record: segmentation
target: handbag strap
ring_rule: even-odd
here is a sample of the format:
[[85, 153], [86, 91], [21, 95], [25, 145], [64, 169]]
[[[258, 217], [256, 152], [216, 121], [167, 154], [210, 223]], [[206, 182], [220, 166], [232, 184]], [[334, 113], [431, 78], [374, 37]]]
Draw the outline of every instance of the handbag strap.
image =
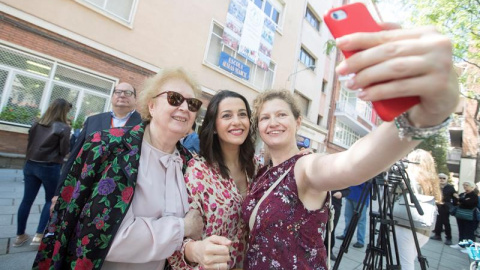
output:
[[281, 175], [275, 183], [266, 191], [262, 197], [257, 203], [254, 209], [253, 210], [249, 220], [249, 226], [250, 232], [252, 229], [257, 215], [258, 209], [261, 204], [265, 199], [271, 192], [282, 180], [288, 173], [291, 169], [293, 167], [291, 167], [286, 171], [285, 171], [283, 175]]

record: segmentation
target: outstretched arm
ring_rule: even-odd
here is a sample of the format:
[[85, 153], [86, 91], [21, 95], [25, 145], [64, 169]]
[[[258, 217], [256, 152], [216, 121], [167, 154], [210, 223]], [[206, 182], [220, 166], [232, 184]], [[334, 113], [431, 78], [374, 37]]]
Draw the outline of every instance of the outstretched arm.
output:
[[[342, 62], [337, 68], [337, 73], [344, 75], [352, 73], [356, 74], [346, 85], [352, 89], [364, 89], [358, 92], [358, 97], [363, 100], [370, 101], [409, 96], [420, 96], [421, 103], [408, 110], [408, 119], [411, 125], [417, 127], [431, 127], [440, 124], [454, 111], [459, 99], [458, 83], [452, 66], [452, 46], [450, 40], [429, 26], [410, 30], [392, 30], [373, 33], [358, 33], [342, 37], [336, 41], [340, 49], [348, 51], [360, 51]], [[346, 151], [326, 156], [308, 155], [301, 158], [295, 168], [295, 174], [299, 177], [300, 186], [312, 188], [319, 192], [355, 185], [370, 179], [404, 156], [421, 141], [399, 140], [398, 130], [393, 122], [386, 122], [369, 134], [358, 141]]]

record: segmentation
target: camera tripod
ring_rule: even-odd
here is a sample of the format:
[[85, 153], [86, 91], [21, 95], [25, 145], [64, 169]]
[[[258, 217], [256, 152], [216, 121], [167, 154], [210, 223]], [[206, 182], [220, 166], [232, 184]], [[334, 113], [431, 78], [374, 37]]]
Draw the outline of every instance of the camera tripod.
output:
[[[410, 181], [405, 169], [404, 163], [400, 161], [391, 166], [388, 176], [388, 181], [385, 180], [382, 174], [378, 175], [367, 182], [363, 189], [358, 203], [355, 209], [336, 260], [333, 269], [337, 270], [340, 264], [344, 253], [348, 253], [348, 248], [358, 223], [359, 219], [368, 197], [368, 193], [371, 192], [370, 201], [371, 206], [369, 213], [370, 220], [369, 229], [369, 241], [366, 248], [366, 254], [363, 261], [364, 269], [374, 270], [379, 269], [401, 269], [395, 227], [396, 222], [393, 217], [393, 209], [395, 200], [401, 195], [407, 203], [407, 194], [409, 194], [411, 200], [414, 204], [419, 214], [423, 216], [423, 211], [410, 186]], [[421, 252], [416, 233], [409, 204], [405, 204], [406, 209], [418, 256], [417, 257], [422, 270], [426, 270], [428, 266], [428, 262]], [[378, 210], [374, 211], [373, 208], [373, 201], [377, 201]]]

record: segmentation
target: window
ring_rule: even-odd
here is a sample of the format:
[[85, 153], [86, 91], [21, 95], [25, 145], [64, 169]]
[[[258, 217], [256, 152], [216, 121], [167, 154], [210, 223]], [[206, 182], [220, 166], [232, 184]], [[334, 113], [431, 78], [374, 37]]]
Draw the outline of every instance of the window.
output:
[[315, 15], [309, 7], [307, 7], [305, 17], [305, 18], [318, 32], [320, 29], [320, 22], [316, 15]]
[[326, 92], [326, 87], [328, 84], [329, 83], [325, 80], [322, 81], [321, 92], [324, 93]]
[[322, 115], [318, 115], [317, 120], [317, 125], [319, 125], [320, 126], [323, 119], [323, 116]]
[[297, 92], [295, 92], [294, 95], [299, 103], [302, 115], [305, 116], [307, 116], [308, 115], [310, 100], [305, 97], [299, 93]]
[[301, 48], [299, 60], [306, 66], [309, 67], [311, 67], [315, 65], [315, 61], [314, 57], [307, 52], [304, 48]]
[[4, 122], [24, 126], [30, 126], [35, 119], [45, 112], [49, 105], [54, 99], [63, 98], [73, 104], [68, 116], [73, 120], [83, 121], [88, 116], [106, 111], [110, 103], [110, 96], [116, 81], [101, 77], [97, 75], [77, 69], [56, 61], [39, 57], [8, 47], [0, 45], [0, 122]]
[[75, 0], [87, 6], [92, 7], [96, 10], [99, 10], [114, 18], [131, 25], [133, 20], [134, 8], [135, 10], [137, 0]]
[[267, 17], [269, 17], [274, 22], [278, 25], [279, 23], [280, 18], [280, 14], [283, 9], [283, 5], [279, 2], [278, 1], [260, 0], [253, 0], [256, 6], [263, 10]]
[[354, 131], [349, 127], [346, 125], [342, 123], [337, 121], [335, 125], [334, 142], [335, 143], [343, 147], [348, 148], [359, 139], [360, 139], [360, 135]]
[[239, 54], [233, 49], [222, 42], [223, 27], [218, 24], [214, 22], [207, 51], [205, 62], [215, 67], [220, 69], [219, 63], [220, 57], [220, 53], [223, 52], [227, 53], [230, 56], [250, 67], [250, 75], [248, 80], [242, 79], [232, 74], [231, 76], [239, 79], [250, 85], [262, 90], [268, 89], [272, 88], [273, 81], [276, 64], [271, 60], [268, 70], [264, 70], [264, 69], [248, 60]]
[[371, 102], [367, 102], [360, 99], [357, 99], [356, 108], [357, 113], [363, 118], [369, 121], [372, 121], [372, 116], [373, 110]]

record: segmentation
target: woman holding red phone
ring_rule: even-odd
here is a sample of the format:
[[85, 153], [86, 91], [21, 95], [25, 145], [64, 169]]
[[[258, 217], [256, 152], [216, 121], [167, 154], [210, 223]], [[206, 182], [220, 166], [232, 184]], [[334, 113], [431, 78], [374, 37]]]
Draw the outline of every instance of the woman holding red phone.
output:
[[[328, 200], [327, 191], [359, 184], [375, 176], [406, 155], [424, 139], [440, 132], [447, 126], [449, 117], [456, 107], [459, 97], [458, 84], [452, 65], [452, 46], [448, 38], [440, 34], [433, 28], [426, 27], [408, 30], [393, 30], [370, 33], [357, 33], [337, 39], [337, 46], [343, 51], [358, 51], [336, 67], [339, 75], [357, 74], [346, 83], [352, 89], [364, 89], [357, 95], [364, 100], [373, 101], [418, 95], [420, 103], [396, 118], [394, 122], [386, 122], [343, 152], [327, 155], [318, 154], [302, 155], [296, 146], [296, 132], [301, 124], [301, 115], [290, 91], [266, 91], [256, 97], [253, 107], [253, 123], [270, 152], [272, 165], [261, 169], [258, 173], [243, 204], [242, 217], [250, 227], [250, 231], [244, 269], [327, 269], [326, 249], [322, 241], [326, 234]], [[383, 24], [382, 29], [392, 29], [391, 25]]]

